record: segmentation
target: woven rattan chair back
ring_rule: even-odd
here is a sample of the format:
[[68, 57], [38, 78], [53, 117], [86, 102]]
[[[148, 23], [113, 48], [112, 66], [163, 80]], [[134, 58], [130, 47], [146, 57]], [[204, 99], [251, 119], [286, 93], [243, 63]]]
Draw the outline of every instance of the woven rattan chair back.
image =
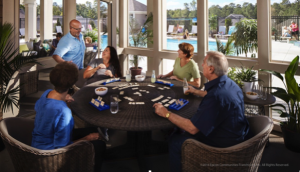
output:
[[182, 147], [182, 164], [184, 172], [208, 171], [241, 172], [241, 171], [246, 172], [246, 171], [253, 172], [258, 170], [259, 165], [262, 155], [265, 146], [268, 140], [269, 135], [273, 128], [273, 124], [272, 120], [268, 117], [264, 116], [255, 116], [247, 118], [250, 126], [250, 132], [254, 136], [247, 140], [237, 145], [226, 148], [218, 148], [209, 146], [202, 143], [198, 141], [193, 139], [189, 139], [185, 141]]
[[32, 119], [14, 117], [12, 118], [7, 118], [1, 121], [0, 122], [0, 134], [12, 161], [16, 172], [35, 172], [39, 171], [48, 172], [54, 172], [58, 171], [65, 172], [77, 172], [86, 171], [90, 172], [93, 171], [94, 165], [94, 150], [93, 146], [90, 142], [86, 141], [80, 141], [67, 146], [62, 148], [51, 150], [42, 150], [31, 147], [32, 132], [34, 127], [34, 120]]

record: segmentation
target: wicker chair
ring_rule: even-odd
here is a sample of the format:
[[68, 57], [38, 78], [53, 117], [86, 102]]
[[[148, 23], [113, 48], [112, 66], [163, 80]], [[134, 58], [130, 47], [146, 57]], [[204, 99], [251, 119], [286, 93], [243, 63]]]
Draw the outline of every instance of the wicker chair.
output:
[[0, 133], [4, 143], [9, 153], [16, 172], [35, 172], [39, 171], [48, 172], [52, 172], [57, 171], [66, 172], [70, 171], [71, 172], [77, 171], [79, 172], [86, 171], [90, 172], [94, 170], [94, 150], [93, 146], [90, 142], [86, 141], [80, 141], [67, 146], [62, 148], [51, 150], [42, 150], [31, 147], [32, 132], [34, 127], [34, 120], [30, 119], [14, 117], [15, 118], [6, 118], [0, 122]]
[[255, 135], [251, 138], [237, 145], [231, 147], [225, 148], [217, 148], [206, 145], [193, 139], [189, 139], [184, 142], [182, 146], [182, 167], [185, 172], [207, 171], [242, 172], [249, 171], [253, 172], [258, 170], [259, 165], [262, 155], [265, 146], [268, 141], [268, 137], [273, 128], [273, 124], [272, 120], [268, 117], [264, 116], [255, 116], [247, 118], [249, 122], [251, 134]]

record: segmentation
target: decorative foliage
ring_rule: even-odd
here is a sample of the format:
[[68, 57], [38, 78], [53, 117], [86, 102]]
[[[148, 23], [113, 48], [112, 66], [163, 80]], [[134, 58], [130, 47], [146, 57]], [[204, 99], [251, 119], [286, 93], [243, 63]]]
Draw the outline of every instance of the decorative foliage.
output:
[[233, 55], [235, 51], [233, 44], [233, 40], [234, 41], [230, 36], [228, 39], [228, 40], [225, 45], [217, 38], [216, 37], [217, 51], [221, 52], [225, 55]]
[[[153, 19], [153, 15], [154, 14], [150, 13], [149, 14], [146, 21], [145, 22], [141, 27], [142, 28], [137, 28], [138, 24], [135, 19], [131, 18], [129, 22], [129, 29], [130, 39], [133, 43], [133, 45], [130, 44], [130, 46], [139, 47], [145, 47], [146, 45], [153, 44], [153, 39], [152, 41], [153, 35], [153, 30], [150, 29], [151, 25], [152, 27]], [[138, 66], [138, 63], [141, 58], [142, 57], [138, 57], [138, 55], [134, 55], [133, 58], [134, 59], [129, 61], [134, 65], [134, 66], [137, 70]]]
[[[286, 104], [283, 104], [279, 103], [269, 106], [272, 107], [277, 107], [272, 109], [276, 111], [280, 114], [280, 117], [287, 118], [287, 122], [284, 122], [280, 124], [282, 125], [290, 130], [295, 132], [300, 133], [300, 103], [299, 105], [300, 99], [300, 90], [299, 85], [296, 81], [295, 78], [295, 74], [298, 68], [299, 60], [299, 56], [296, 56], [292, 61], [289, 66], [285, 72], [285, 80], [284, 82], [284, 77], [278, 72], [264, 69], [260, 69], [260, 71], [264, 71], [269, 73], [279, 78], [283, 83], [285, 87], [285, 89], [276, 87], [271, 87], [269, 88], [276, 90], [271, 93], [271, 94], [283, 100]], [[286, 107], [287, 104], [287, 109]]]
[[243, 83], [240, 78], [237, 77], [237, 69], [234, 67], [230, 67], [232, 68], [229, 68], [227, 75], [230, 79], [232, 79], [241, 89], [243, 85]]
[[242, 65], [240, 69], [238, 69], [237, 75], [236, 73], [236, 77], [240, 80], [244, 82], [252, 82], [257, 81], [259, 80], [255, 78], [256, 72], [257, 71], [252, 70], [254, 66], [253, 66], [250, 68], [243, 66]]
[[225, 21], [226, 30], [226, 34], [228, 34], [229, 29], [229, 25], [230, 27], [232, 25], [232, 21], [231, 18], [226, 18]]
[[236, 46], [237, 54], [240, 54], [245, 53], [247, 58], [247, 53], [256, 51], [257, 52], [258, 45], [257, 36], [257, 21], [253, 19], [247, 19], [245, 18], [240, 21], [236, 23], [236, 31], [233, 33], [232, 34], [235, 40], [234, 44], [235, 48]]
[[217, 29], [218, 24], [217, 21], [218, 23], [217, 15], [210, 15], [209, 18], [209, 24], [210, 28], [212, 31], [216, 31]]
[[0, 24], [0, 78], [0, 106], [1, 112], [7, 112], [10, 108], [13, 113], [13, 105], [19, 107], [18, 103], [19, 97], [20, 86], [15, 87], [9, 84], [13, 78], [14, 80], [13, 75], [25, 65], [32, 64], [32, 63], [39, 64], [33, 57], [29, 56], [25, 57], [19, 54], [19, 48], [14, 48], [15, 44], [14, 43], [14, 39], [11, 39], [11, 37], [14, 32], [14, 28], [12, 24], [8, 23], [3, 23], [5, 24]]
[[95, 30], [91, 30], [93, 31], [88, 31], [84, 33], [84, 38], [87, 37], [91, 37], [92, 38], [92, 42], [96, 42], [94, 41], [98, 40], [98, 32]]

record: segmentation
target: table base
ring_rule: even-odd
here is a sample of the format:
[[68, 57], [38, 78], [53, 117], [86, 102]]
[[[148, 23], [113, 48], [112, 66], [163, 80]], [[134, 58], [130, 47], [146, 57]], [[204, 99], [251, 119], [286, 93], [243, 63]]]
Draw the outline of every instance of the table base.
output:
[[163, 141], [158, 141], [152, 140], [152, 132], [150, 131], [137, 131], [139, 132], [128, 131], [127, 134], [127, 142], [123, 145], [112, 148], [107, 150], [107, 160], [112, 160], [129, 158], [136, 157], [139, 165], [140, 171], [144, 171], [148, 172], [150, 168], [147, 167], [144, 155], [148, 155], [161, 154], [168, 153], [168, 143]]

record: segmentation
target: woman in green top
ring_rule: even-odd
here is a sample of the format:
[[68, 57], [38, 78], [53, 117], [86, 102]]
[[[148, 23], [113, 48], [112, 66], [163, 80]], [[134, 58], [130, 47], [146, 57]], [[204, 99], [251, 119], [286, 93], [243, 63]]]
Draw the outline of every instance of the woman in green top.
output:
[[170, 79], [175, 79], [179, 81], [183, 81], [184, 78], [186, 78], [189, 84], [190, 84], [196, 87], [200, 87], [200, 81], [201, 79], [197, 63], [191, 58], [194, 54], [194, 48], [191, 44], [187, 43], [181, 43], [180, 45], [179, 43], [178, 57], [175, 61], [175, 63], [173, 67], [173, 71], [165, 75], [159, 75], [158, 78], [161, 78], [170, 77]]

